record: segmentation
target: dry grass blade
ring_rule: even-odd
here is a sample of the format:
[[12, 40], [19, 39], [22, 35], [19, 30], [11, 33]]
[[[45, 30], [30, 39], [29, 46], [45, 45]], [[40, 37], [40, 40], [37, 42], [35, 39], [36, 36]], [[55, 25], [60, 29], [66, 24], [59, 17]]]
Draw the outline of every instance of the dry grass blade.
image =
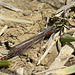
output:
[[66, 10], [75, 5], [75, 1], [73, 1], [69, 4], [64, 6], [56, 11], [55, 14], [57, 14], [61, 12], [62, 11]]
[[0, 5], [1, 5], [14, 11], [19, 12], [24, 12], [22, 10], [14, 7], [10, 5], [8, 5], [8, 4], [1, 1], [0, 0]]
[[63, 11], [62, 11], [54, 16], [59, 17], [62, 15]]
[[0, 37], [8, 27], [9, 26], [5, 25], [0, 32]]
[[[55, 35], [55, 36], [53, 40], [50, 39], [48, 43], [46, 44], [48, 44], [48, 48], [47, 48], [45, 53], [44, 54], [40, 59], [37, 64], [38, 66], [40, 63], [45, 57], [53, 46], [60, 37], [56, 37], [58, 36], [59, 32], [56, 34]], [[50, 44], [51, 44], [51, 45], [50, 46]]]
[[29, 20], [20, 19], [7, 17], [2, 15], [0, 15], [0, 19], [5, 20], [16, 22], [21, 23], [19, 22], [26, 23], [33, 24], [33, 21]]
[[48, 70], [50, 69], [40, 72], [34, 74], [39, 74], [47, 72], [52, 73], [58, 73], [59, 75], [62, 74], [64, 75], [69, 74], [75, 73], [75, 65], [71, 65], [73, 66], [59, 68], [51, 70]]
[[55, 43], [57, 41], [53, 41], [51, 45], [50, 46], [46, 51], [37, 64], [38, 66], [40, 63], [45, 57], [48, 53]]
[[50, 69], [40, 72], [34, 73], [39, 75], [40, 74], [49, 72], [52, 73], [54, 72], [55, 74], [56, 71], [61, 69], [65, 67], [64, 65], [62, 68], [59, 68], [50, 70]]

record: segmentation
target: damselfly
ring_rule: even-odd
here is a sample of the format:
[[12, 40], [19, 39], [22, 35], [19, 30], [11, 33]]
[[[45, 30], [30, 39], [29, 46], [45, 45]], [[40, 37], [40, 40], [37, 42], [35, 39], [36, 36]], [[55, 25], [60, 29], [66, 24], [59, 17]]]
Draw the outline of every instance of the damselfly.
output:
[[56, 23], [52, 26], [39, 33], [35, 36], [25, 41], [24, 41], [21, 43], [11, 48], [11, 53], [10, 53], [6, 56], [2, 57], [0, 60], [6, 60], [20, 53], [24, 50], [26, 50], [32, 46], [34, 44], [38, 42], [42, 39], [49, 34], [55, 33], [62, 29], [65, 24], [68, 24], [66, 20], [65, 22], [61, 23], [63, 22], [59, 23]]

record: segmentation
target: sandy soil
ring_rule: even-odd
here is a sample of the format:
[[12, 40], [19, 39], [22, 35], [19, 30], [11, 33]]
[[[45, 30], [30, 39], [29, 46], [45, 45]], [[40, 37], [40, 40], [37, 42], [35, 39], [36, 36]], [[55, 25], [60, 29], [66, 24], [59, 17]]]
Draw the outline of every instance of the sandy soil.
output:
[[[0, 18], [0, 29], [2, 29], [6, 24], [8, 27], [5, 31], [0, 37], [0, 52], [5, 54], [6, 56], [11, 47], [15, 46], [16, 45], [38, 33], [42, 30], [46, 28], [45, 23], [46, 25], [46, 19], [47, 17], [51, 17], [53, 13], [54, 12], [59, 8], [61, 7], [61, 3], [60, 5], [59, 2], [56, 2], [56, 6], [58, 4], [57, 8], [55, 8], [51, 6], [48, 4], [40, 2], [40, 0], [1, 0], [2, 1], [3, 1], [11, 5], [24, 11], [24, 13], [20, 13], [16, 12], [13, 11], [8, 9], [1, 6], [0, 5], [0, 9], [4, 12], [1, 12], [0, 14], [6, 16], [6, 17], [10, 17], [20, 19], [25, 19], [33, 21], [33, 24], [24, 23], [10, 22], [12, 21], [2, 20]], [[33, 73], [40, 71], [42, 71], [48, 69], [50, 64], [54, 61], [55, 58], [58, 54], [55, 44], [54, 47], [51, 49], [54, 50], [50, 53], [52, 54], [48, 53], [48, 54], [45, 58], [41, 63], [42, 64], [38, 65], [37, 64], [38, 61], [45, 51], [45, 50], [42, 49], [42, 47], [46, 42], [48, 40], [44, 40], [43, 43], [39, 43], [37, 44], [33, 47], [27, 51], [20, 54], [24, 54], [22, 55], [18, 55], [10, 59], [11, 61], [12, 59], [13, 63], [10, 67], [6, 68], [1, 68], [0, 71], [0, 75], [17, 75], [17, 69], [22, 68], [24, 69], [24, 75], [33, 75]], [[69, 60], [71, 62], [69, 62], [65, 65], [75, 64], [75, 60], [74, 58]], [[3, 56], [1, 53], [0, 56]], [[44, 0], [41, 0], [42, 1]], [[52, 1], [51, 2], [52, 4]]]

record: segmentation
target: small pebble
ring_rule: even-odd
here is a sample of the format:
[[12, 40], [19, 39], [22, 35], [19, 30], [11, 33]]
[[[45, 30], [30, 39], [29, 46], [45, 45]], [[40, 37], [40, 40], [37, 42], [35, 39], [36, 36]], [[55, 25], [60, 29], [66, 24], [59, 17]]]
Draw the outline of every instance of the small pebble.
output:
[[25, 69], [21, 68], [18, 68], [16, 71], [17, 74], [19, 75], [23, 75], [23, 70]]

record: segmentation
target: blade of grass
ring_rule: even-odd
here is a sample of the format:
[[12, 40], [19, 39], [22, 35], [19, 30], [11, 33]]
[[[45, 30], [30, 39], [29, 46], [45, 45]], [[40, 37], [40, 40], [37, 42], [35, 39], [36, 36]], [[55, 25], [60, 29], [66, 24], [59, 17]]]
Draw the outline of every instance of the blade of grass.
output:
[[0, 61], [0, 67], [4, 67], [9, 66], [12, 64], [12, 61], [2, 60], [4, 61]]
[[68, 34], [65, 34], [61, 36], [61, 41], [64, 42], [71, 42], [75, 41], [75, 38]]

